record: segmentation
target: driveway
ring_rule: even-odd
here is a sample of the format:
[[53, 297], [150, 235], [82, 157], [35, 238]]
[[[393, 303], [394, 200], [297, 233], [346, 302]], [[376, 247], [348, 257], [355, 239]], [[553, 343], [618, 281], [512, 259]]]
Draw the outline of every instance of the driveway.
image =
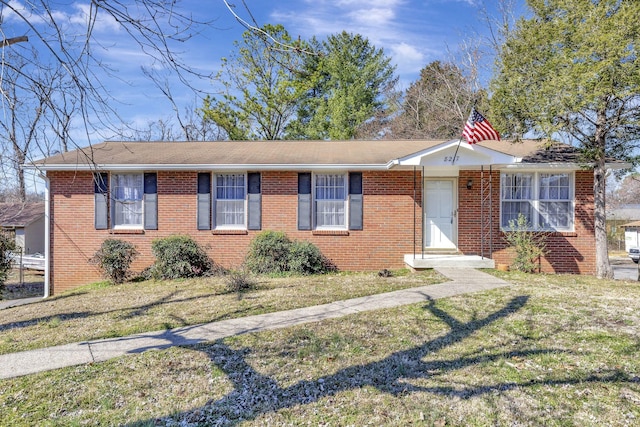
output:
[[618, 280], [638, 280], [639, 273], [638, 269], [638, 265], [634, 263], [627, 257], [611, 257], [610, 262], [614, 271], [614, 278]]

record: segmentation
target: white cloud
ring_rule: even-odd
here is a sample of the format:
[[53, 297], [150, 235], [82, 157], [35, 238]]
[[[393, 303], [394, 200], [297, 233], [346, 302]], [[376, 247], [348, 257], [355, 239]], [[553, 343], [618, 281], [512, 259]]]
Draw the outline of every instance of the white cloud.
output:
[[45, 22], [43, 18], [37, 14], [34, 13], [30, 7], [29, 8], [19, 1], [15, 0], [10, 0], [2, 10], [2, 20], [5, 22], [24, 22], [24, 19], [33, 24], [37, 25]]
[[424, 66], [425, 54], [417, 48], [406, 43], [403, 42], [390, 47], [391, 53], [398, 64], [398, 67], [401, 63], [405, 69], [410, 69], [407, 71], [419, 71]]
[[[74, 3], [68, 10], [60, 9], [54, 9], [52, 4], [50, 3], [45, 6], [39, 7], [30, 4], [29, 6], [17, 0], [10, 0], [3, 9], [2, 13], [2, 17], [5, 22], [10, 22], [18, 24], [29, 24], [37, 27], [43, 25], [49, 24], [53, 21], [61, 32], [67, 31], [71, 28], [76, 27], [72, 33], [81, 33], [86, 34], [89, 23], [96, 13], [96, 8], [87, 3]], [[110, 32], [119, 31], [121, 27], [115, 19], [107, 13], [100, 11], [92, 24], [93, 31], [102, 32]], [[47, 30], [41, 30], [44, 34]], [[43, 7], [50, 8], [48, 10]]]
[[[444, 49], [443, 43], [432, 35], [430, 23], [422, 20], [423, 14], [428, 13], [428, 8], [416, 6], [416, 2], [409, 2], [405, 0], [314, 0], [299, 4], [297, 8], [273, 12], [270, 17], [277, 22], [282, 22], [293, 36], [309, 37], [313, 36], [322, 37], [331, 34], [335, 34], [344, 30], [366, 36], [372, 44], [379, 48], [383, 48], [397, 67], [397, 73], [404, 79], [415, 79], [417, 74], [428, 61], [438, 57]], [[435, 46], [443, 46], [440, 50]]]
[[[86, 26], [88, 24], [88, 20], [91, 14], [95, 14], [96, 12], [95, 8], [92, 8], [90, 4], [83, 4], [77, 3], [74, 6], [76, 12], [68, 15], [69, 21], [73, 24]], [[108, 31], [120, 31], [121, 27], [119, 23], [109, 14], [100, 10], [95, 20], [94, 26], [94, 30], [101, 32]]]
[[363, 25], [370, 26], [380, 26], [385, 25], [392, 21], [395, 16], [395, 11], [391, 9], [375, 8], [370, 9], [360, 9], [356, 11], [349, 13], [349, 16], [356, 22]]

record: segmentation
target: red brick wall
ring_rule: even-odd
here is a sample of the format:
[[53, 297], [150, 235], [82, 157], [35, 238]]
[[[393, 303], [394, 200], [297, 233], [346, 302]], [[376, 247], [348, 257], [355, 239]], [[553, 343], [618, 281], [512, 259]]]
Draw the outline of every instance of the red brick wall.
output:
[[[188, 234], [209, 248], [210, 257], [223, 266], [233, 268], [241, 265], [250, 241], [260, 231], [250, 231], [245, 234], [219, 234], [210, 230], [196, 230], [196, 204], [197, 172], [158, 172], [158, 230], [147, 230], [141, 234], [113, 234], [108, 230], [94, 230], [94, 188], [91, 173], [50, 171], [48, 175], [51, 182], [51, 246], [53, 265], [51, 272], [52, 292], [56, 293], [100, 279], [100, 271], [88, 262], [105, 238], [116, 237], [132, 242], [140, 253], [132, 269], [139, 271], [153, 263], [150, 246], [153, 239], [174, 234]], [[422, 228], [421, 177], [419, 173], [414, 177], [413, 171], [363, 172], [363, 230], [344, 233], [325, 233], [297, 230], [297, 172], [262, 172], [262, 230], [277, 230], [286, 232], [290, 238], [311, 241], [341, 270], [374, 270], [403, 267], [403, 255], [420, 251]], [[595, 265], [595, 243], [593, 231], [593, 207], [592, 172], [578, 170], [576, 177], [575, 233], [550, 233], [547, 238], [548, 255], [542, 260], [541, 267], [544, 272], [594, 274]], [[458, 182], [458, 244], [463, 254], [481, 254], [480, 235], [481, 223], [480, 172], [462, 170]], [[492, 241], [493, 257], [497, 263], [509, 263], [512, 258], [511, 250], [507, 248], [499, 227], [500, 173], [494, 170], [492, 177], [493, 181]], [[467, 179], [473, 179], [473, 189], [466, 189]]]
[[[250, 241], [260, 231], [250, 231], [246, 234], [219, 234], [210, 230], [197, 230], [196, 204], [197, 172], [158, 172], [158, 230], [147, 230], [142, 234], [113, 234], [108, 230], [94, 230], [94, 188], [91, 173], [50, 171], [52, 246], [53, 267], [51, 272], [52, 294], [101, 279], [99, 270], [88, 262], [105, 238], [114, 237], [132, 242], [140, 253], [133, 266], [134, 271], [140, 271], [154, 262], [150, 247], [153, 239], [174, 234], [187, 234], [209, 248], [210, 255], [217, 263], [230, 268], [238, 267], [242, 263]], [[417, 222], [415, 237], [419, 250], [421, 231], [421, 208], [420, 175], [416, 176], [416, 198], [418, 202], [414, 202], [414, 176], [412, 171], [363, 172], [363, 198], [364, 226], [362, 231], [349, 231], [347, 235], [297, 230], [297, 172], [262, 172], [262, 230], [278, 230], [286, 232], [290, 238], [311, 241], [341, 270], [374, 270], [403, 267], [403, 254], [413, 252], [414, 236], [413, 218], [415, 213]]]
[[[595, 274], [595, 239], [593, 225], [594, 218], [593, 205], [593, 171], [576, 171], [575, 176], [575, 227], [574, 232], [567, 232], [547, 233], [545, 241], [548, 254], [541, 260], [540, 267], [543, 272], [552, 273], [564, 273]], [[459, 250], [466, 254], [481, 254], [480, 238], [481, 218], [480, 186], [481, 178], [480, 171], [460, 171], [459, 186]], [[498, 263], [509, 264], [513, 258], [513, 251], [507, 247], [503, 234], [500, 230], [500, 171], [493, 171], [492, 178], [492, 198], [494, 205], [492, 212], [492, 236], [493, 259]], [[471, 178], [474, 182], [473, 190], [466, 190], [466, 182]]]

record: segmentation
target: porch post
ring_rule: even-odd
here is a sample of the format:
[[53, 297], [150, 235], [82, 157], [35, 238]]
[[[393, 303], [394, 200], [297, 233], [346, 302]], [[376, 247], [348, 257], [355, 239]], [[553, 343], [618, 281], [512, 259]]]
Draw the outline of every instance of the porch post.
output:
[[417, 230], [416, 229], [416, 212], [417, 208], [416, 206], [417, 202], [416, 179], [416, 168], [414, 165], [413, 172], [413, 197], [414, 201], [413, 212], [413, 246], [412, 250], [413, 254], [413, 259], [417, 258], [416, 257], [415, 244], [416, 246], [416, 238], [415, 234]]
[[421, 204], [422, 208], [421, 213], [421, 219], [420, 217], [421, 223], [421, 258], [424, 259], [424, 237], [425, 233], [424, 226], [424, 208], [425, 210], [424, 203], [424, 171], [425, 169], [423, 165], [422, 167], [421, 180]]

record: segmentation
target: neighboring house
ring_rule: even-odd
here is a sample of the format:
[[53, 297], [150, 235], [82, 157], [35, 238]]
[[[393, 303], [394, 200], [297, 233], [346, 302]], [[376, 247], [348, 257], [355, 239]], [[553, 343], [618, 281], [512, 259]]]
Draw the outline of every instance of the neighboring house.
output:
[[630, 247], [635, 247], [638, 245], [630, 245], [628, 241], [626, 225], [631, 222], [640, 221], [640, 205], [634, 204], [636, 205], [625, 205], [619, 208], [613, 209], [607, 211], [607, 232], [609, 237], [610, 247], [620, 250], [624, 244], [624, 249], [628, 252]]
[[622, 225], [623, 230], [624, 228], [625, 246], [625, 251], [628, 252], [632, 248], [640, 248], [640, 221], [635, 221]]
[[[114, 237], [133, 242], [140, 254], [133, 268], [139, 271], [154, 262], [150, 247], [153, 239], [174, 234], [187, 234], [207, 247], [212, 258], [224, 267], [240, 267], [249, 244], [260, 230], [284, 230], [291, 238], [312, 241], [341, 270], [374, 270], [405, 267], [419, 268], [443, 266], [454, 258], [465, 265], [493, 267], [495, 263], [510, 263], [513, 255], [504, 240], [504, 229], [522, 212], [534, 228], [547, 230], [547, 254], [539, 263], [545, 272], [594, 274], [595, 270], [593, 172], [579, 164], [576, 149], [562, 143], [546, 147], [537, 141], [512, 142], [488, 141], [473, 145], [451, 141], [413, 141], [332, 141], [170, 142], [107, 142], [40, 160], [31, 165], [46, 174], [50, 237], [48, 282], [55, 293], [99, 279], [99, 271], [87, 262], [106, 238]], [[611, 163], [607, 167], [621, 167], [626, 165]]]
[[15, 241], [20, 250], [23, 255], [44, 254], [45, 250], [45, 206], [44, 202], [29, 202], [27, 203], [6, 203], [0, 204], [0, 229], [7, 231], [15, 236]]

